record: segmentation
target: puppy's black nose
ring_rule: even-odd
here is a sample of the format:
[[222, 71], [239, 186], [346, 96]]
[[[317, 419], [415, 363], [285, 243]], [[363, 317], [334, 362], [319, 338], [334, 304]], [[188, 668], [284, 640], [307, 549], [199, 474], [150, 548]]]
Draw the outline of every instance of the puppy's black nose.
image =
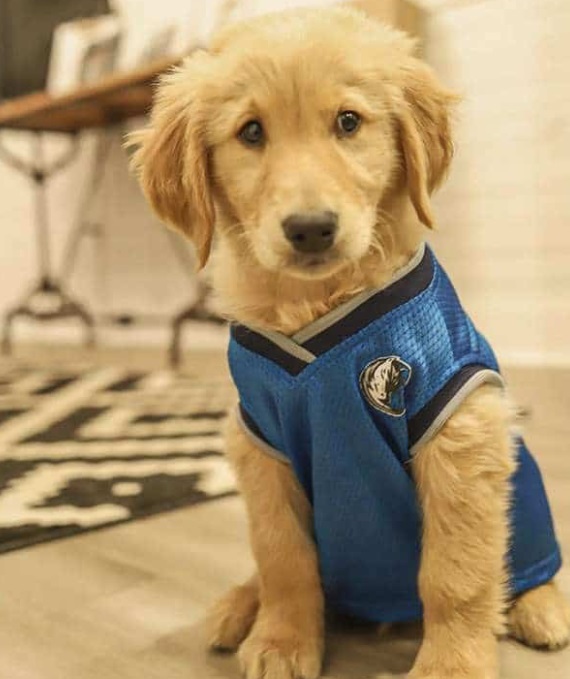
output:
[[330, 211], [320, 213], [304, 214], [293, 214], [283, 220], [282, 225], [286, 237], [297, 251], [305, 253], [318, 253], [323, 252], [332, 246], [338, 226], [338, 215]]

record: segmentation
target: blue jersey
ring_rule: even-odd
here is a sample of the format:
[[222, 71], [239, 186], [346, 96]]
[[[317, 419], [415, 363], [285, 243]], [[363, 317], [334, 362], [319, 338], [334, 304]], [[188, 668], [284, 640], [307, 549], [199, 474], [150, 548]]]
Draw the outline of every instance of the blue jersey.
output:
[[[410, 263], [381, 289], [363, 293], [291, 336], [233, 325], [229, 353], [231, 371], [240, 396], [239, 419], [248, 435], [267, 453], [290, 465], [312, 504], [322, 582], [328, 605], [345, 613], [377, 621], [393, 622], [421, 618], [422, 612], [417, 585], [421, 547], [421, 514], [409, 463], [415, 452], [434, 436], [465, 398], [482, 383], [503, 384], [493, 351], [465, 313], [450, 282], [431, 250], [424, 245]], [[562, 564], [540, 471], [523, 442], [519, 440], [511, 516], [512, 531], [509, 557], [512, 591], [518, 593], [550, 580]]]

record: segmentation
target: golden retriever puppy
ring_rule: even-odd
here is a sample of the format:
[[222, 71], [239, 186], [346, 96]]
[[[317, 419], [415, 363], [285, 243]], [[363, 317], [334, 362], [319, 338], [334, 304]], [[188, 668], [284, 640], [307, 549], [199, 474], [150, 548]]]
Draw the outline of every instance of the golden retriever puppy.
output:
[[161, 82], [149, 127], [136, 135], [135, 163], [144, 191], [159, 216], [193, 240], [202, 267], [209, 259], [214, 233], [213, 283], [224, 312], [233, 321], [230, 360], [242, 404], [227, 426], [227, 452], [234, 465], [247, 508], [257, 575], [229, 593], [212, 613], [212, 647], [236, 649], [247, 679], [315, 679], [320, 674], [324, 650], [324, 612], [326, 606], [381, 622], [424, 618], [424, 639], [410, 679], [494, 679], [498, 676], [496, 635], [504, 629], [505, 617], [513, 636], [530, 645], [556, 649], [568, 641], [570, 623], [569, 609], [552, 580], [561, 562], [539, 473], [522, 440], [511, 433], [511, 411], [492, 351], [467, 317], [433, 252], [423, 244], [423, 230], [435, 225], [429, 196], [443, 179], [452, 158], [450, 111], [457, 99], [415, 55], [412, 39], [347, 8], [296, 11], [263, 17], [222, 30], [207, 51], [196, 52]]

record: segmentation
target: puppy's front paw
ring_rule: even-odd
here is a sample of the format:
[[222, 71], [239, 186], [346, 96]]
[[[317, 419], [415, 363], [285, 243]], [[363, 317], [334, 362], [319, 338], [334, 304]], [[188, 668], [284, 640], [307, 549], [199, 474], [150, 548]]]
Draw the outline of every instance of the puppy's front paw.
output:
[[320, 676], [322, 660], [322, 641], [320, 636], [305, 635], [302, 629], [295, 630], [286, 629], [278, 623], [273, 625], [268, 624], [256, 625], [251, 634], [242, 645], [239, 650], [238, 655], [242, 671], [247, 679], [316, 679]]
[[207, 623], [209, 646], [212, 650], [227, 651], [235, 651], [248, 635], [255, 621], [259, 605], [257, 587], [254, 583], [232, 588], [217, 604], [210, 613]]
[[472, 639], [467, 638], [464, 643], [459, 643], [460, 639], [445, 635], [439, 637], [437, 642], [424, 640], [414, 666], [406, 679], [498, 679], [497, 642], [493, 634], [486, 634]]
[[509, 631], [514, 638], [522, 643], [535, 648], [554, 650], [565, 647], [570, 642], [570, 606], [553, 581], [522, 594], [515, 602], [508, 616]]

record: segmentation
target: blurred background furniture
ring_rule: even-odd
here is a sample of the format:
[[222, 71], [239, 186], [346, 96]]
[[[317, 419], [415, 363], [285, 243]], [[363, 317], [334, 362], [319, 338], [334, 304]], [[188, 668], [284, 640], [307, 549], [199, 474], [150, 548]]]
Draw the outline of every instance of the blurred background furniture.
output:
[[[94, 320], [90, 313], [64, 289], [53, 271], [50, 251], [47, 182], [74, 161], [79, 150], [77, 130], [70, 130], [69, 147], [55, 160], [49, 163], [45, 158], [41, 126], [28, 126], [26, 114], [31, 110], [41, 109], [48, 95], [24, 96], [29, 92], [61, 88], [62, 76], [71, 89], [112, 71], [118, 51], [118, 28], [105, 0], [58, 0], [48, 4], [39, 0], [0, 0], [0, 99], [12, 99], [10, 103], [0, 106], [0, 116], [9, 128], [11, 122], [22, 129], [34, 130], [32, 151], [29, 161], [19, 157], [0, 144], [0, 159], [31, 180], [34, 192], [36, 241], [38, 268], [37, 280], [32, 289], [5, 315], [2, 336], [3, 351], [10, 350], [12, 322], [20, 316], [41, 320], [50, 320], [70, 317], [79, 319], [86, 328], [88, 343], [92, 343]], [[75, 37], [85, 36], [83, 52], [76, 54], [71, 50], [75, 28]], [[89, 40], [89, 34], [104, 23], [107, 30], [100, 33], [96, 39]]]
[[[31, 0], [21, 3], [0, 1], [2, 27], [7, 39], [3, 45], [5, 59], [0, 82], [0, 98], [12, 97], [0, 105], [0, 130], [18, 130], [34, 133], [31, 161], [25, 161], [0, 144], [0, 159], [32, 181], [35, 197], [35, 219], [38, 266], [37, 280], [31, 291], [5, 313], [2, 334], [2, 348], [7, 353], [12, 347], [12, 323], [21, 316], [40, 321], [76, 318], [85, 326], [87, 343], [93, 344], [95, 319], [88, 308], [73, 298], [66, 288], [65, 280], [72, 273], [81, 240], [90, 227], [88, 215], [100, 187], [110, 146], [125, 121], [146, 114], [152, 101], [152, 85], [156, 77], [178, 61], [174, 58], [152, 59], [167, 52], [175, 31], [167, 26], [157, 29], [145, 43], [138, 56], [139, 61], [148, 65], [131, 70], [125, 75], [109, 76], [115, 66], [119, 45], [118, 18], [110, 14], [97, 17], [92, 15], [109, 9], [107, 2], [98, 1], [40, 3]], [[68, 237], [60, 272], [54, 271], [50, 249], [48, 206], [46, 193], [48, 180], [69, 167], [79, 153], [79, 134], [88, 129], [98, 130], [89, 182], [79, 211], [80, 216]], [[173, 363], [178, 363], [181, 329], [185, 321], [193, 319], [205, 320], [212, 318], [204, 303], [206, 291], [202, 284], [197, 300], [177, 314], [172, 322], [172, 337], [169, 354]], [[44, 158], [43, 133], [55, 133], [69, 137], [69, 146], [56, 161], [48, 162]], [[192, 276], [192, 262], [178, 256], [185, 273]], [[15, 48], [29, 42], [31, 37], [37, 49], [31, 52]], [[26, 33], [27, 23], [33, 24], [34, 34]], [[118, 322], [131, 322], [132, 316], [122, 316]], [[91, 18], [72, 21], [66, 19], [78, 16]]]
[[[88, 332], [88, 341], [93, 342], [94, 320], [90, 313], [70, 296], [52, 269], [49, 244], [49, 225], [46, 201], [46, 181], [72, 162], [78, 150], [78, 134], [85, 129], [105, 129], [122, 123], [125, 119], [142, 114], [148, 110], [152, 99], [152, 84], [157, 75], [172, 64], [172, 60], [164, 60], [143, 70], [124, 76], [109, 78], [95, 85], [82, 87], [67, 95], [53, 96], [45, 92], [24, 96], [0, 105], [0, 129], [16, 129], [34, 133], [33, 164], [29, 165], [0, 147], [0, 158], [31, 179], [34, 186], [36, 205], [36, 235], [38, 254], [38, 280], [32, 291], [5, 315], [2, 339], [4, 351], [10, 351], [12, 322], [18, 317], [25, 316], [40, 320], [49, 320], [76, 317], [84, 324]], [[42, 150], [42, 135], [46, 132], [65, 134], [69, 137], [70, 149], [63, 156], [49, 165], [45, 163]], [[83, 208], [87, 210], [96, 193], [104, 167], [108, 138], [104, 135], [98, 139], [89, 191], [86, 195]], [[71, 234], [64, 258], [64, 272], [72, 267], [84, 223], [80, 222]]]

